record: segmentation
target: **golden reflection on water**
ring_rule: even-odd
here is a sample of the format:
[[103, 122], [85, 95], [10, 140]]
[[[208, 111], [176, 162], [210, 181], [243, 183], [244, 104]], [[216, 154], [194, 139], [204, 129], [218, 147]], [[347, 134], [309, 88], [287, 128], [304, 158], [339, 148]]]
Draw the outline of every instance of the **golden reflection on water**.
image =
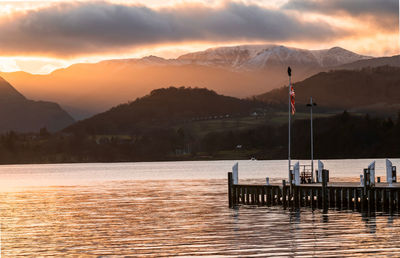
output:
[[330, 210], [327, 215], [306, 208], [299, 212], [291, 212], [278, 207], [241, 207], [234, 209], [227, 209], [226, 180], [174, 180], [172, 181], [114, 181], [85, 186], [51, 187], [39, 187], [16, 191], [0, 192], [2, 257], [15, 257], [20, 255], [35, 256], [87, 256], [116, 255], [151, 256], [199, 255], [222, 256], [334, 256], [356, 256], [397, 255], [400, 251], [400, 225], [398, 217], [389, 216], [363, 217], [360, 213], [343, 212]]

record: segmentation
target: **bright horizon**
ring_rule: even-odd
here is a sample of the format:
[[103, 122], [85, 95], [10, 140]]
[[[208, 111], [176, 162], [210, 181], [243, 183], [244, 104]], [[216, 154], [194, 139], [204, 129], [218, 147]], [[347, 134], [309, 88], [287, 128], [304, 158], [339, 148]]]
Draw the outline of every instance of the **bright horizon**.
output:
[[15, 1], [3, 2], [0, 11], [0, 48], [2, 52], [0, 59], [0, 71], [6, 72], [19, 71], [40, 74], [49, 73], [56, 69], [66, 67], [75, 63], [96, 62], [110, 59], [139, 58], [150, 55], [166, 58], [175, 58], [185, 53], [203, 50], [214, 47], [250, 44], [273, 44], [306, 49], [325, 49], [338, 46], [362, 55], [375, 56], [390, 56], [399, 54], [399, 9], [397, 0], [380, 1], [376, 0], [345, 0], [331, 1], [311, 0], [257, 1], [253, 0], [237, 1], [204, 0], [192, 1], [171, 0], [167, 1], [139, 1], [81, 1], [77, 2], [57, 1]]

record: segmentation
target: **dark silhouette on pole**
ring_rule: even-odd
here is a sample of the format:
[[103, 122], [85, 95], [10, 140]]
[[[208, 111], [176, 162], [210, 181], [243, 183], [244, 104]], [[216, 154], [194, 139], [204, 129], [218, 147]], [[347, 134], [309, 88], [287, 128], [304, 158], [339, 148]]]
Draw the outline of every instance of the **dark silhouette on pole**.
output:
[[313, 106], [314, 106], [318, 105], [314, 102], [313, 101], [312, 96], [310, 99], [310, 103], [305, 106], [312, 108], [310, 110], [310, 114], [311, 132], [311, 167], [312, 181], [314, 181], [313, 176], [314, 171], [313, 160], [314, 159], [313, 150], [314, 145], [313, 140]]

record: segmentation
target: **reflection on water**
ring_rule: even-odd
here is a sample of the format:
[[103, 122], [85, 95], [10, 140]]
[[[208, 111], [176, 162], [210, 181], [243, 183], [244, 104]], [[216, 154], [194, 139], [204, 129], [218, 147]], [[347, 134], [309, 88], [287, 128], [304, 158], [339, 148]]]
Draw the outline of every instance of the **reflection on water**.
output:
[[15, 257], [19, 255], [43, 256], [110, 255], [165, 256], [181, 255], [185, 256], [198, 255], [223, 256], [335, 256], [356, 256], [397, 255], [400, 251], [400, 218], [387, 216], [365, 217], [358, 213], [331, 211], [325, 215], [318, 211], [303, 209], [299, 212], [291, 212], [278, 207], [240, 207], [232, 210], [227, 207], [226, 179], [186, 180], [141, 180], [111, 181], [89, 185], [56, 187], [39, 187], [0, 193], [2, 256], [7, 257]]

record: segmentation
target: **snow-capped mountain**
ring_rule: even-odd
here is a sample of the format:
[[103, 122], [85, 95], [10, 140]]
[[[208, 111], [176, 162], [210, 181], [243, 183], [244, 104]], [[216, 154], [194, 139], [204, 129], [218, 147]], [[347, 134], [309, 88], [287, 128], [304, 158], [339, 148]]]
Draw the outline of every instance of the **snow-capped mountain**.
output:
[[328, 68], [338, 66], [349, 63], [370, 58], [370, 57], [357, 54], [339, 47], [335, 47], [330, 49], [318, 50], [310, 50], [273, 45], [245, 45], [241, 46], [213, 48], [203, 51], [186, 54], [179, 57], [178, 60], [188, 63], [207, 65], [227, 66], [236, 68], [259, 69], [275, 65], [304, 65], [315, 68]]
[[371, 58], [371, 57], [360, 55], [339, 47], [334, 47], [330, 49], [318, 50], [310, 50], [273, 45], [243, 45], [239, 46], [211, 48], [204, 51], [194, 52], [182, 55], [176, 59], [166, 59], [155, 56], [149, 56], [138, 59], [127, 59], [103, 61], [104, 62], [145, 65], [149, 66], [170, 65], [176, 66], [192, 64], [198, 65], [231, 68], [235, 69], [256, 70], [267, 68], [274, 68], [288, 66], [298, 67], [302, 69], [317, 69], [332, 68], [354, 62]]

